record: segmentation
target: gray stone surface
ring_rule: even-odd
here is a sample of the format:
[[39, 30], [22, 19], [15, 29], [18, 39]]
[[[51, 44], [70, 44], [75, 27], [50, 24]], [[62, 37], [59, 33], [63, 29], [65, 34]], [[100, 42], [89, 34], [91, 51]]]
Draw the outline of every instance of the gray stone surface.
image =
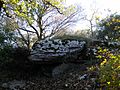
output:
[[6, 83], [4, 83], [3, 82], [2, 87], [8, 90], [20, 90], [20, 88], [22, 88], [26, 85], [25, 81], [21, 81], [13, 80], [14, 81], [10, 81]]
[[64, 63], [56, 67], [52, 70], [52, 77], [56, 78], [61, 76], [61, 75], [69, 69], [70, 69], [70, 64], [66, 64]]
[[62, 62], [63, 58], [64, 60], [70, 56], [74, 56], [72, 55], [79, 52], [84, 48], [85, 43], [84, 41], [72, 40], [64, 40], [56, 39], [54, 40], [46, 40], [38, 41], [33, 45], [33, 49], [31, 51], [29, 58], [31, 61], [40, 61], [38, 62], [43, 61], [41, 62], [47, 61], [49, 61], [58, 62], [56, 61], [60, 62], [58, 61]]

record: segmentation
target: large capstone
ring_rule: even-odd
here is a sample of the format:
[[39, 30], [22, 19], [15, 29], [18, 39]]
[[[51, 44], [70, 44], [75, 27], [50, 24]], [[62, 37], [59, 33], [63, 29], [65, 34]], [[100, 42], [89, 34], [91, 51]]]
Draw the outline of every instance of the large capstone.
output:
[[72, 40], [62, 40], [58, 39], [50, 40], [46, 39], [48, 40], [44, 40], [38, 41], [34, 44], [30, 54], [29, 59], [32, 61], [47, 62], [60, 62], [75, 60], [73, 59], [78, 57], [77, 56], [84, 48], [86, 43], [84, 42], [86, 41]]

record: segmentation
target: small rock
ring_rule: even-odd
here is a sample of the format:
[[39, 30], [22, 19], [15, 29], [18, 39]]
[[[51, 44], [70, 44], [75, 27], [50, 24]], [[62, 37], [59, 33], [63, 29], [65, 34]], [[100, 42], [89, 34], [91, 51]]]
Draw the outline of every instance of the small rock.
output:
[[2, 86], [4, 88], [9, 88], [9, 87], [8, 83], [3, 83]]
[[65, 87], [68, 87], [68, 84], [65, 84]]
[[87, 76], [87, 74], [85, 74], [81, 76], [80, 75], [78, 79], [81, 80], [86, 78]]
[[95, 83], [96, 78], [91, 78], [91, 81]]
[[25, 86], [26, 85], [24, 81], [20, 81], [15, 80], [5, 83], [2, 84], [2, 87], [7, 89], [14, 90], [18, 90], [18, 88], [21, 88]]
[[62, 64], [54, 68], [52, 72], [52, 76], [55, 78], [59, 77], [65, 72], [68, 70], [70, 65], [68, 64]]
[[90, 90], [88, 88], [84, 88], [86, 90]]
[[92, 86], [88, 85], [86, 86], [90, 88]]

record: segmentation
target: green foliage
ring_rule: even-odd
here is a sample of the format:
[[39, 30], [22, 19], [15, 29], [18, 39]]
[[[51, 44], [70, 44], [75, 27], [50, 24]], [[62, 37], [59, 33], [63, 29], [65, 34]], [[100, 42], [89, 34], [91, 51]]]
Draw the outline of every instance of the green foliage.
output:
[[101, 86], [106, 87], [107, 90], [118, 90], [118, 89], [120, 86], [120, 54], [119, 53], [114, 55], [115, 54], [113, 54], [109, 51], [106, 49], [100, 49], [98, 52], [99, 55], [97, 57], [101, 59], [99, 60], [102, 60], [99, 67], [99, 81], [101, 84]]
[[[1, 0], [3, 3], [3, 5], [2, 5], [6, 13], [10, 15], [11, 16], [17, 15], [16, 16], [23, 19], [24, 20], [25, 20], [31, 24], [35, 21], [33, 20], [36, 20], [34, 16], [36, 13], [39, 17], [43, 17], [46, 12], [52, 10], [50, 9], [55, 8], [59, 11], [58, 12], [62, 13], [66, 15], [70, 14], [70, 12], [74, 10], [74, 7], [72, 6], [68, 7], [70, 8], [65, 9], [65, 7], [62, 3], [66, 1], [64, 0], [38, 0], [40, 1], [36, 0], [21, 0], [23, 1], [19, 0]], [[11, 9], [9, 7], [10, 5]], [[11, 12], [12, 10], [12, 14]]]
[[[31, 40], [30, 35], [37, 37], [36, 40], [40, 40], [45, 38], [51, 36], [59, 30], [60, 30], [68, 26], [67, 22], [68, 23], [72, 23], [70, 22], [75, 21], [71, 19], [77, 14], [74, 15], [75, 11], [75, 7], [73, 6], [68, 6], [70, 7], [65, 6], [65, 0], [0, 0], [0, 4], [1, 4], [0, 8], [1, 12], [4, 12], [0, 15], [6, 14], [6, 16], [11, 18], [15, 18], [16, 25], [14, 29], [16, 30], [17, 29], [19, 34], [22, 38], [21, 39], [26, 45], [27, 46], [30, 48], [33, 36]], [[27, 37], [24, 35], [23, 35], [22, 31], [25, 31], [27, 33]], [[49, 35], [47, 35], [48, 30], [49, 28]]]
[[5, 46], [2, 48], [0, 48], [0, 66], [2, 66], [6, 64], [7, 63], [11, 62], [13, 60], [12, 47], [10, 46]]
[[9, 46], [11, 46], [14, 41], [15, 43], [15, 31], [14, 33], [15, 29], [14, 30], [15, 26], [15, 23], [14, 25], [13, 20], [5, 17], [0, 17], [1, 22], [0, 23], [0, 47]]
[[[1, 19], [0, 17], [1, 22], [0, 25], [0, 66], [10, 62], [12, 61], [13, 53], [12, 55], [13, 47], [14, 37], [15, 39], [14, 35], [15, 37], [14, 32], [15, 31], [13, 31], [11, 26], [9, 25], [10, 23], [9, 21], [8, 24], [6, 20], [8, 20], [4, 18], [4, 21], [3, 18]], [[3, 23], [2, 24], [2, 20], [5, 22]]]
[[27, 48], [23, 47], [12, 48], [11, 46], [5, 46], [4, 48], [0, 49], [0, 67], [7, 68], [15, 68], [20, 67], [21, 68], [25, 66], [26, 64], [27, 63], [28, 63], [29, 50]]
[[106, 19], [101, 20], [98, 26], [99, 26], [99, 30], [98, 34], [99, 32], [98, 38], [105, 40], [106, 38], [105, 37], [107, 36], [109, 41], [120, 41], [120, 36], [119, 38], [120, 34], [120, 15], [119, 15], [114, 14], [110, 16], [105, 18]]
[[18, 48], [14, 48], [12, 52], [13, 56], [13, 60], [12, 63], [13, 63], [17, 66], [23, 67], [23, 64], [24, 66], [27, 62], [28, 64], [28, 57], [30, 52], [28, 48], [24, 47], [16, 47]]

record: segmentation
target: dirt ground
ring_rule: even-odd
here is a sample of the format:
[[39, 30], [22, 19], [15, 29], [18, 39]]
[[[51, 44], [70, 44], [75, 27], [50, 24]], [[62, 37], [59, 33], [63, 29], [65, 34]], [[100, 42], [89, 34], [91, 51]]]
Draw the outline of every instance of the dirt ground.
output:
[[54, 78], [56, 77], [52, 77], [51, 72], [51, 66], [46, 66], [50, 68], [49, 69], [45, 71], [39, 65], [38, 66], [36, 65], [33, 67], [25, 69], [24, 68], [22, 69], [17, 68], [15, 69], [7, 69], [3, 70], [3, 68], [0, 72], [0, 90], [12, 90], [12, 89], [9, 88], [9, 86], [4, 86], [9, 83], [8, 82], [16, 80], [19, 81], [24, 81], [25, 83], [26, 84], [21, 87], [19, 85], [14, 87], [16, 88], [14, 90], [97, 90], [95, 81], [96, 79], [97, 74], [95, 72], [91, 72], [87, 71], [88, 65], [82, 64], [72, 64], [70, 69], [69, 69], [60, 75], [60, 77]]

